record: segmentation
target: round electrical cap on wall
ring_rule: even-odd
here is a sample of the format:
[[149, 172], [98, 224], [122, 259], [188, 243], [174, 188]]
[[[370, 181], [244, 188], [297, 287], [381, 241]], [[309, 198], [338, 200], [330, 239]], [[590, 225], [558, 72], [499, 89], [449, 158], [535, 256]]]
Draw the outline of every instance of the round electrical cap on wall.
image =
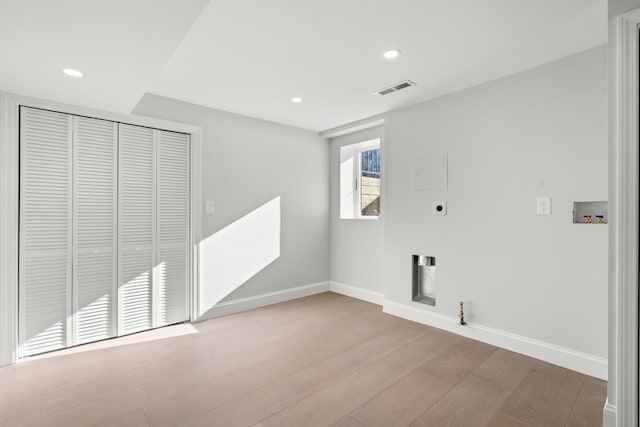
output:
[[432, 209], [432, 215], [434, 215], [443, 216], [447, 214], [447, 206], [446, 201], [440, 201], [438, 202], [433, 202]]

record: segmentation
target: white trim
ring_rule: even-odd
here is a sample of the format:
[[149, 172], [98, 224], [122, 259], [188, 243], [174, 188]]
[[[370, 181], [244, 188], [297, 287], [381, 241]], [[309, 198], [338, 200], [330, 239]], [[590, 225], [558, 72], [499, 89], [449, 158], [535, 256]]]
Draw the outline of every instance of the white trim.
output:
[[18, 217], [18, 173], [19, 169], [18, 148], [13, 139], [18, 133], [18, 117], [16, 103], [6, 94], [0, 92], [0, 224], [0, 367], [17, 361], [18, 325], [17, 317], [18, 313]]
[[0, 204], [2, 211], [0, 218], [0, 366], [13, 363], [17, 361], [18, 335], [18, 237], [19, 147], [18, 107], [23, 106], [51, 110], [69, 114], [91, 117], [129, 124], [191, 134], [192, 161], [196, 156], [197, 161], [191, 166], [191, 217], [192, 221], [191, 240], [195, 255], [192, 254], [191, 267], [193, 272], [191, 277], [192, 319], [194, 315], [194, 308], [199, 306], [197, 290], [199, 286], [197, 271], [197, 249], [201, 235], [200, 220], [201, 198], [200, 194], [201, 182], [201, 170], [200, 159], [202, 131], [201, 127], [136, 115], [124, 115], [0, 92]]
[[200, 305], [200, 290], [199, 262], [200, 256], [199, 251], [201, 239], [201, 227], [202, 205], [201, 195], [202, 183], [202, 128], [197, 128], [191, 135], [191, 143], [190, 147], [191, 161], [190, 167], [191, 175], [190, 179], [191, 203], [190, 211], [191, 217], [191, 240], [190, 263], [191, 267], [190, 278], [191, 289], [190, 290], [191, 299], [190, 312], [190, 320], [195, 321], [200, 315], [199, 309]]
[[[519, 353], [579, 372], [605, 380], [607, 379], [607, 359], [526, 337], [478, 324], [471, 324], [459, 327], [459, 318], [425, 310], [421, 307], [386, 300], [383, 293], [369, 290], [333, 281], [329, 281], [329, 287], [330, 291], [383, 306], [383, 312], [419, 323], [431, 326]], [[609, 414], [612, 408], [615, 414], [615, 407], [609, 407]]]
[[378, 126], [383, 125], [385, 121], [385, 114], [379, 114], [374, 116], [352, 122], [336, 127], [319, 132], [319, 136], [323, 138], [333, 138]]
[[638, 30], [640, 23], [640, 8], [616, 18], [615, 69], [611, 76], [614, 81], [612, 87], [611, 135], [612, 153], [610, 177], [611, 181], [610, 197], [613, 214], [610, 218], [614, 224], [610, 246], [611, 256], [610, 295], [609, 308], [612, 312], [613, 326], [610, 336], [610, 344], [615, 350], [611, 352], [615, 363], [610, 384], [609, 398], [617, 409], [615, 426], [638, 426], [638, 264], [639, 216], [638, 205], [640, 188], [638, 184], [640, 166], [638, 162], [638, 104], [639, 100], [638, 71], [639, 50]]
[[595, 356], [559, 346], [481, 325], [471, 324], [461, 327], [458, 318], [429, 311], [410, 305], [393, 302], [385, 300], [383, 307], [383, 312], [409, 320], [428, 325], [522, 354], [573, 370], [602, 379], [607, 380], [607, 362], [605, 358]]
[[333, 292], [382, 306], [384, 302], [384, 295], [382, 292], [378, 292], [337, 282], [331, 281], [329, 283], [329, 290]]
[[5, 93], [11, 102], [15, 105], [19, 105], [50, 110], [70, 114], [102, 119], [134, 125], [143, 126], [164, 130], [186, 133], [194, 133], [199, 127], [192, 125], [138, 115], [113, 113], [79, 106], [72, 105], [34, 98], [10, 93]]
[[223, 316], [253, 309], [286, 301], [330, 291], [328, 282], [319, 282], [312, 284], [306, 285], [263, 294], [219, 303], [207, 308], [203, 307], [201, 311], [201, 315], [198, 321], [200, 321]]
[[607, 399], [603, 412], [603, 427], [616, 427], [616, 416], [617, 410], [616, 406], [609, 404]]

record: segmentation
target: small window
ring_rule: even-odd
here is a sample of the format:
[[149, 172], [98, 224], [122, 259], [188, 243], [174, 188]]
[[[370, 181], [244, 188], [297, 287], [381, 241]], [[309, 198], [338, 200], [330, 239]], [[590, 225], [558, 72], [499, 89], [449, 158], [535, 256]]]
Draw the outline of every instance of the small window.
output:
[[381, 181], [380, 154], [380, 140], [376, 139], [341, 147], [340, 152], [340, 210], [341, 218], [351, 219], [356, 218], [377, 218], [380, 213]]

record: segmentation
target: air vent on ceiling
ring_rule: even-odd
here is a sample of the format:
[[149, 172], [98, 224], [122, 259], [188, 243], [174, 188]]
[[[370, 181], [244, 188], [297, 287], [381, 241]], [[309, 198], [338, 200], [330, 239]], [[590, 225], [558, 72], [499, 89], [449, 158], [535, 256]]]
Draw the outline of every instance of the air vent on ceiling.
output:
[[375, 94], [382, 95], [386, 95], [408, 87], [416, 85], [416, 83], [410, 80], [406, 80], [401, 82], [400, 82], [389, 87], [384, 88], [380, 90], [374, 92]]

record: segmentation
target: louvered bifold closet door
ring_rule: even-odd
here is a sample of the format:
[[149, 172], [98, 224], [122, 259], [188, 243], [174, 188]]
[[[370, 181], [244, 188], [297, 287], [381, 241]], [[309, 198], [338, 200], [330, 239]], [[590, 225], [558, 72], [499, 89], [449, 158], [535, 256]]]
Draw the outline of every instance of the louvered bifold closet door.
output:
[[117, 123], [103, 120], [80, 117], [74, 117], [74, 267], [73, 293], [74, 313], [74, 344], [81, 344], [115, 336], [116, 332], [115, 315], [116, 304], [117, 206]]
[[153, 328], [152, 295], [152, 279], [155, 256], [155, 161], [154, 129], [124, 124], [119, 124], [119, 246], [119, 335], [127, 334]]
[[48, 111], [22, 107], [20, 113], [20, 253], [19, 277], [20, 357], [63, 348], [71, 344], [71, 298], [72, 240], [72, 119], [69, 115]]
[[188, 320], [188, 295], [189, 271], [188, 267], [189, 245], [189, 187], [189, 135], [164, 131], [157, 131], [157, 158], [158, 238], [158, 256], [155, 273], [156, 307], [157, 305], [156, 326], [163, 326]]

